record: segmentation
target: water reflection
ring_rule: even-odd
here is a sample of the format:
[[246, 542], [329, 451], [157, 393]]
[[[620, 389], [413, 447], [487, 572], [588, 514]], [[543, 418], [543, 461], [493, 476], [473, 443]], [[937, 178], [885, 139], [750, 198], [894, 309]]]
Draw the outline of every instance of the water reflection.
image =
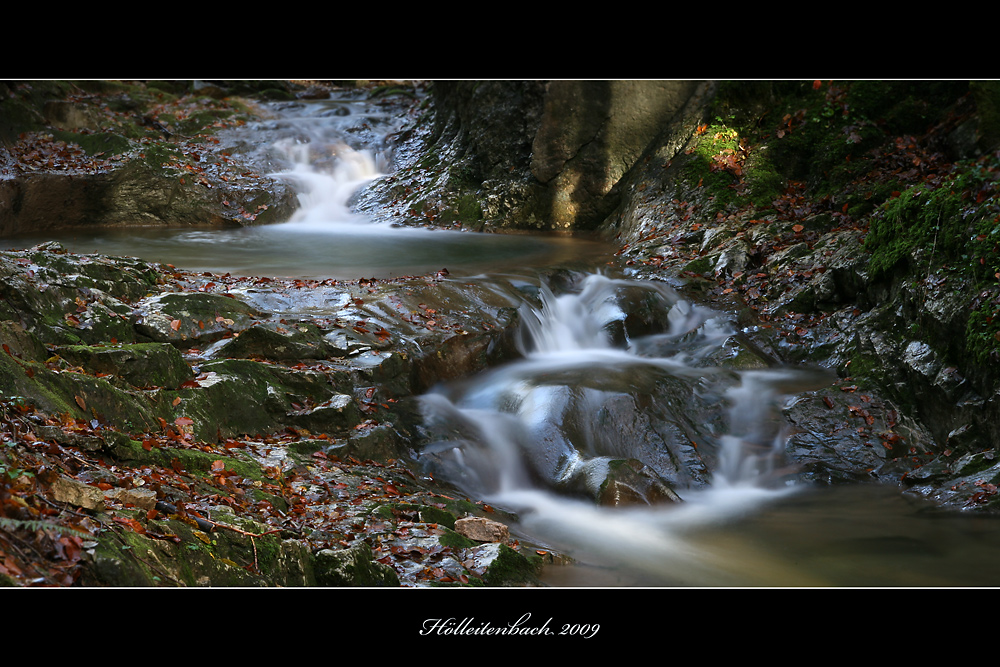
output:
[[609, 253], [606, 244], [584, 238], [465, 233], [452, 231], [392, 227], [388, 225], [338, 225], [291, 222], [257, 227], [186, 230], [151, 228], [55, 233], [40, 237], [5, 238], [0, 244], [5, 249], [26, 248], [45, 241], [58, 240], [71, 252], [129, 256], [173, 265], [181, 269], [258, 276], [351, 279], [366, 277], [386, 278], [432, 273], [445, 267], [453, 275], [474, 275], [485, 272], [503, 272], [526, 268], [595, 262]]

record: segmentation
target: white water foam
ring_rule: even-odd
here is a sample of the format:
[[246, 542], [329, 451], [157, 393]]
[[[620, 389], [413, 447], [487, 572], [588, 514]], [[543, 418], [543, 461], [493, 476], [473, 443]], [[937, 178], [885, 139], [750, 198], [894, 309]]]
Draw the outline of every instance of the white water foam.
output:
[[[548, 461], [562, 456], [562, 474], [583, 468], [587, 462], [577, 443], [567, 443], [561, 421], [571, 389], [560, 390], [553, 377], [572, 370], [584, 377], [608, 370], [648, 367], [693, 380], [721, 373], [719, 369], [692, 365], [691, 361], [722, 345], [731, 333], [714, 312], [688, 304], [666, 287], [594, 275], [586, 277], [578, 291], [556, 296], [543, 285], [541, 310], [525, 312], [524, 358], [463, 383], [458, 391], [446, 388], [423, 398], [428, 422], [445, 420], [461, 429], [463, 438], [436, 442], [430, 449], [436, 455], [453, 456], [455, 482], [469, 484], [489, 502], [517, 512], [523, 530], [570, 554], [599, 560], [651, 576], [657, 581], [686, 584], [703, 581], [769, 583], [765, 574], [752, 574], [754, 561], [773, 563], [772, 557], [720, 553], [695, 537], [701, 529], [734, 520], [796, 490], [794, 486], [774, 486], [772, 474], [785, 439], [776, 424], [776, 406], [783, 388], [795, 382], [796, 370], [726, 371], [738, 379], [726, 392], [728, 432], [720, 436], [719, 465], [708, 488], [697, 490], [677, 489], [685, 502], [665, 505], [610, 508], [563, 496], [535, 483], [528, 460], [534, 455]], [[620, 287], [640, 287], [656, 291], [670, 310], [670, 331], [659, 336], [687, 342], [677, 354], [668, 357], [642, 356], [613, 346], [606, 325], [626, 317], [615, 297]], [[783, 567], [782, 582], [796, 581], [794, 573]], [[552, 450], [539, 455], [542, 446]]]

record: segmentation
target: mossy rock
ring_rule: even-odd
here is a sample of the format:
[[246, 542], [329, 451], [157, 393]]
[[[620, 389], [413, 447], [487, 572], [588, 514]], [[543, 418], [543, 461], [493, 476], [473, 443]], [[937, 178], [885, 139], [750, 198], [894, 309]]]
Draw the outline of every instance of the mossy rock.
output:
[[13, 356], [30, 361], [43, 361], [49, 356], [46, 348], [36, 336], [27, 330], [18, 322], [0, 319], [0, 343], [4, 344], [3, 350]]
[[155, 296], [142, 302], [139, 307], [142, 316], [136, 323], [136, 330], [154, 341], [160, 342], [192, 344], [196, 342], [215, 339], [250, 327], [264, 313], [237, 299], [216, 294], [202, 293], [168, 293]]
[[484, 545], [483, 549], [496, 549], [494, 554], [483, 578], [484, 582], [490, 587], [534, 585], [539, 583], [535, 566], [515, 550], [505, 545], [499, 544]]
[[57, 131], [52, 134], [58, 140], [78, 145], [90, 156], [103, 155], [118, 155], [126, 152], [131, 149], [132, 143], [125, 137], [119, 134], [111, 132], [95, 132], [85, 133], [65, 131]]
[[[158, 534], [174, 536], [174, 540], [154, 539], [128, 530], [108, 531], [101, 536], [95, 549], [84, 557], [82, 584], [122, 587], [228, 587], [304, 586], [313, 584], [310, 555], [304, 544], [289, 540], [283, 541], [275, 535], [255, 537], [223, 529], [207, 533], [194, 528], [178, 518], [150, 521], [149, 530]], [[246, 525], [251, 533], [256, 529], [264, 533], [260, 526]]]
[[71, 372], [56, 372], [39, 363], [22, 361], [5, 354], [0, 354], [0, 391], [9, 396], [19, 396], [45, 413], [52, 415], [68, 415], [73, 418], [90, 420], [94, 418], [125, 431], [139, 431], [160, 429], [157, 419], [162, 413], [143, 396], [118, 386], [107, 379]]
[[133, 386], [141, 388], [160, 387], [175, 389], [180, 385], [193, 377], [192, 370], [175, 347], [167, 343], [134, 344], [107, 346], [61, 346], [54, 348], [53, 352], [62, 358], [95, 374], [108, 374], [120, 377]]
[[399, 577], [392, 568], [376, 561], [370, 547], [364, 543], [357, 546], [341, 550], [323, 549], [315, 555], [313, 566], [317, 585], [327, 587], [396, 587], [400, 585]]
[[284, 361], [311, 359], [322, 359], [332, 356], [330, 346], [324, 339], [319, 329], [314, 325], [293, 325], [283, 333], [278, 331], [272, 326], [258, 324], [240, 332], [239, 336], [228, 340], [221, 348], [216, 351], [216, 355], [231, 358], [260, 358]]
[[325, 374], [313, 371], [297, 371], [253, 360], [225, 359], [206, 363], [200, 367], [204, 374], [197, 387], [159, 393], [160, 404], [171, 406], [176, 398], [182, 399], [175, 408], [176, 416], [190, 417], [194, 422], [192, 429], [196, 437], [210, 441], [239, 435], [271, 432], [282, 427], [293, 426], [319, 433], [345, 430], [362, 421], [361, 413], [350, 396], [336, 393]]

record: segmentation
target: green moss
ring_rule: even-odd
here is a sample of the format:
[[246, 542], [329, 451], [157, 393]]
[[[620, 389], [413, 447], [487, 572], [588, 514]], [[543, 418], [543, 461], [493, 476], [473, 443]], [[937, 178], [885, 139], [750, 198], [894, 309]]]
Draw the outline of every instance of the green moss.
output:
[[161, 142], [153, 142], [144, 146], [143, 151], [144, 161], [149, 165], [158, 168], [162, 167], [166, 163], [178, 162], [186, 160], [179, 149], [169, 144]]
[[61, 141], [78, 145], [89, 155], [103, 154], [108, 156], [121, 154], [131, 149], [131, 142], [121, 135], [109, 132], [81, 133], [57, 130], [52, 132], [53, 136]]
[[0, 143], [14, 144], [22, 132], [48, 130], [48, 125], [40, 111], [46, 102], [53, 99], [64, 99], [73, 89], [73, 84], [65, 81], [5, 81], [0, 84]]
[[869, 268], [874, 279], [884, 277], [906, 262], [916, 249], [923, 249], [926, 260], [921, 261], [920, 271], [925, 272], [942, 265], [960, 269], [975, 280], [989, 279], [1000, 267], [1000, 256], [995, 249], [1000, 238], [997, 210], [996, 164], [983, 163], [979, 164], [960, 164], [956, 173], [937, 187], [922, 183], [908, 188], [897, 197], [886, 202], [879, 214], [873, 215], [864, 248], [872, 255]]
[[877, 384], [883, 373], [882, 365], [877, 358], [872, 354], [855, 351], [850, 357], [850, 364], [846, 368], [842, 374], [852, 378], [858, 384]]
[[965, 464], [956, 472], [962, 476], [968, 476], [978, 474], [993, 467], [996, 463], [993, 457], [993, 453], [991, 451], [988, 455], [983, 453], [979, 453], [971, 456]]
[[690, 272], [698, 274], [707, 274], [712, 270], [713, 264], [712, 260], [707, 257], [702, 257], [688, 263], [684, 268], [684, 272]]
[[443, 533], [439, 536], [438, 540], [441, 545], [452, 548], [469, 548], [477, 545], [476, 542], [460, 534], [449, 528], [445, 528]]
[[483, 579], [488, 586], [499, 586], [516, 585], [537, 582], [535, 569], [522, 555], [505, 545], [500, 545], [498, 555], [489, 566]]
[[991, 148], [1000, 143], [1000, 81], [991, 80], [989, 81], [974, 81], [969, 83], [970, 91], [975, 99], [979, 120], [979, 130], [984, 147]]
[[1000, 361], [1000, 306], [992, 302], [983, 305], [971, 313], [967, 322], [965, 337], [966, 352], [975, 364], [981, 366], [986, 366]]

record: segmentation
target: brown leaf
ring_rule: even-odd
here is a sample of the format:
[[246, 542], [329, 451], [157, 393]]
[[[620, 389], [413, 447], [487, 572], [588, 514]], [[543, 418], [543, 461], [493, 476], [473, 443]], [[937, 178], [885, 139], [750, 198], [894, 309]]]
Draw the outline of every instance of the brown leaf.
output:
[[86, 410], [86, 404], [84, 400], [80, 396], [76, 395], [77, 396], [74, 396], [75, 401], [81, 409]]
[[171, 321], [171, 325], [170, 325], [172, 330], [177, 331], [179, 330], [181, 323], [180, 319], [176, 319]]

